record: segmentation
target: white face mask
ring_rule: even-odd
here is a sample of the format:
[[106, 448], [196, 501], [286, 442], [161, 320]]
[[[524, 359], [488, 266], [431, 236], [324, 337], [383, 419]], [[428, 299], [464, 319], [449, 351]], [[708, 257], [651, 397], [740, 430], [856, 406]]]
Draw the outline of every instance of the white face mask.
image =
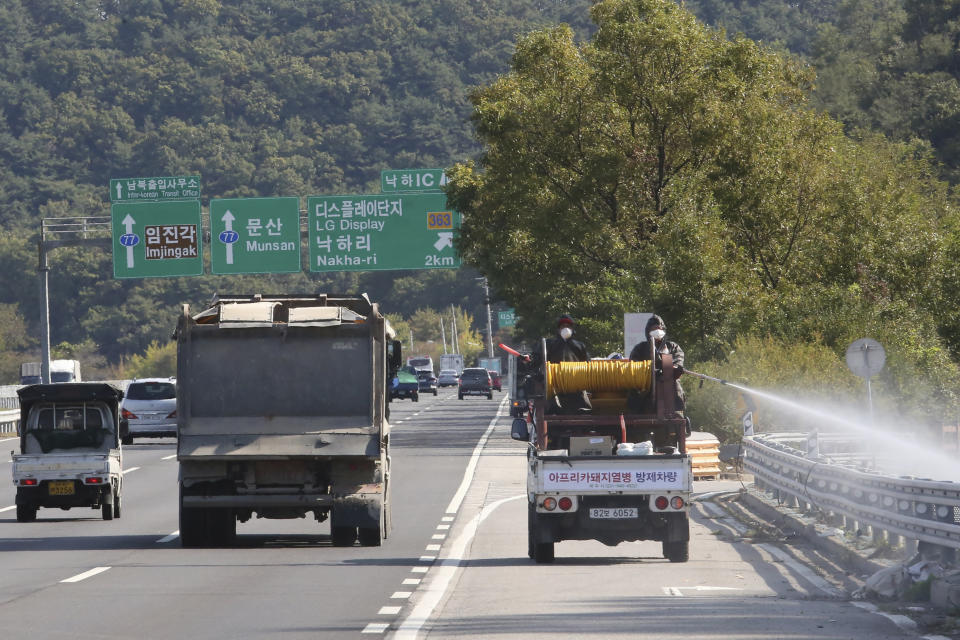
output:
[[665, 331], [661, 329], [656, 329], [650, 332], [650, 336], [655, 340], [662, 340], [665, 336]]
[[573, 332], [569, 327], [564, 327], [559, 331], [560, 335], [564, 340], [568, 340], [572, 336]]

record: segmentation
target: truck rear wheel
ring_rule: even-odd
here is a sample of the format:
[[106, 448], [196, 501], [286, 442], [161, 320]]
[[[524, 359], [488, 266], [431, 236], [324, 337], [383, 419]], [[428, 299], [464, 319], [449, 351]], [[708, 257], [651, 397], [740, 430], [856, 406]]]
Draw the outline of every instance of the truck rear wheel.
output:
[[555, 543], [551, 542], [539, 542], [539, 517], [536, 512], [533, 504], [528, 505], [528, 554], [537, 564], [548, 563], [552, 563], [555, 558]]
[[16, 505], [16, 518], [18, 522], [31, 522], [36, 520], [38, 509], [39, 508], [31, 505]]
[[348, 526], [331, 526], [331, 541], [334, 547], [343, 547], [352, 546], [357, 537], [357, 528]]
[[204, 546], [207, 542], [206, 523], [206, 510], [199, 508], [184, 508], [183, 503], [182, 488], [181, 490], [179, 516], [179, 522], [181, 545], [186, 548], [195, 548]]
[[687, 562], [689, 555], [689, 541], [675, 542], [665, 542], [662, 543], [663, 549], [663, 556], [673, 563]]
[[109, 494], [105, 495], [101, 506], [102, 518], [104, 521], [112, 520], [114, 516], [113, 506], [114, 502], [114, 495], [112, 489]]
[[225, 547], [234, 545], [236, 537], [236, 518], [232, 509], [218, 508], [206, 509], [206, 518], [208, 543], [212, 546]]
[[119, 519], [121, 516], [121, 494], [117, 493], [114, 497], [113, 506], [113, 515], [114, 519]]

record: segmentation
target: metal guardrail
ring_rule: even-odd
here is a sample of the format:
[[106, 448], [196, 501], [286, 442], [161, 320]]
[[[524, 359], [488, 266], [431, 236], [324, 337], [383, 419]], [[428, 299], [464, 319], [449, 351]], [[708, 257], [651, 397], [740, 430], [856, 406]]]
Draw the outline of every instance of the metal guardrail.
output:
[[841, 516], [857, 530], [867, 524], [874, 530], [875, 538], [878, 531], [953, 549], [960, 549], [960, 483], [890, 476], [848, 468], [825, 460], [805, 458], [802, 452], [785, 444], [777, 437], [753, 436], [744, 439], [744, 467], [753, 474], [759, 487], [770, 490], [790, 500], [815, 506], [834, 516]]
[[13, 433], [18, 431], [21, 416], [20, 409], [10, 409], [8, 410], [0, 410], [0, 433]]

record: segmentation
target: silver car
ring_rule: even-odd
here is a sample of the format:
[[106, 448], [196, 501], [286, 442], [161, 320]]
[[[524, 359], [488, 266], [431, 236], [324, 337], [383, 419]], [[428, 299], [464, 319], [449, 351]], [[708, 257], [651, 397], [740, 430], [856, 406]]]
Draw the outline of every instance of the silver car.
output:
[[458, 376], [456, 370], [447, 369], [449, 370], [441, 370], [438, 377], [438, 386], [442, 387], [451, 386], [458, 386]]
[[176, 408], [176, 378], [144, 378], [132, 381], [128, 386], [122, 403], [121, 419], [127, 423], [126, 430], [121, 426], [121, 432], [126, 434], [122, 437], [123, 444], [132, 444], [135, 437], [159, 437], [176, 436], [177, 431]]

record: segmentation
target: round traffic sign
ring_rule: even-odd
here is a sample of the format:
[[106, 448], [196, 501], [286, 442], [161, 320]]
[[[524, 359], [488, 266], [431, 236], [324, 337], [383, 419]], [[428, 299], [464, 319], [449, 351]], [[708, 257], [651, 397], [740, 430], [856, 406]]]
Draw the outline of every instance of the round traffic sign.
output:
[[883, 369], [885, 362], [885, 350], [879, 342], [870, 338], [861, 338], [850, 344], [846, 351], [846, 361], [851, 371], [856, 375], [863, 378], [869, 378], [878, 373]]

